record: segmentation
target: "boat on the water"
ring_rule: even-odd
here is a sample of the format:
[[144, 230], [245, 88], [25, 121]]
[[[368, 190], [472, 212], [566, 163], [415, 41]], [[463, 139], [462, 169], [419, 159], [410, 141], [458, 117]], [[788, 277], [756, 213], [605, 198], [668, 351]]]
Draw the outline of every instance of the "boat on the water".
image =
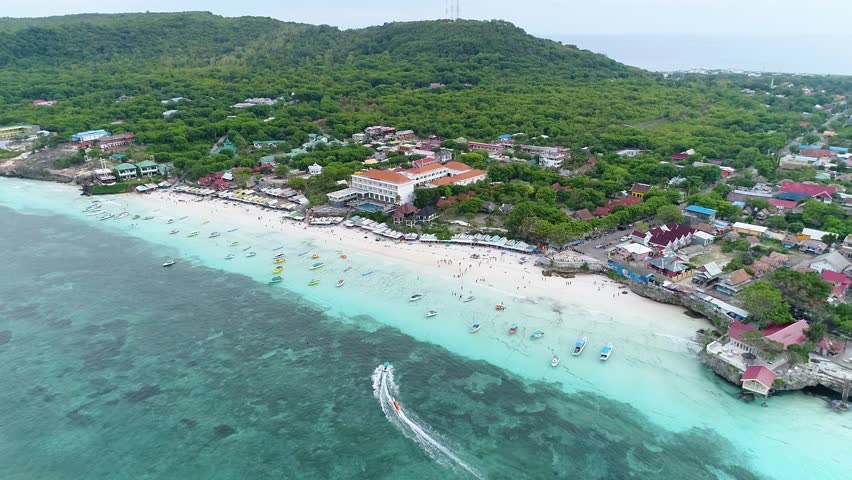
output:
[[243, 249], [244, 252], [249, 250], [253, 247], [249, 246]]
[[196, 231], [192, 231], [188, 236], [189, 237], [193, 237], [198, 236], [200, 232]]
[[272, 258], [276, 259], [283, 258], [285, 257], [285, 254], [283, 253], [278, 253]]
[[202, 221], [202, 225], [204, 225], [210, 223], [210, 222], [211, 221], [207, 220], [203, 222]]
[[398, 414], [401, 413], [401, 407], [397, 400], [394, 398], [392, 398], [392, 403], [394, 407], [395, 410]]
[[325, 266], [324, 265], [322, 262], [316, 262], [308, 269], [312, 270], [316, 270], [321, 268]]
[[274, 264], [281, 264], [285, 263], [286, 260], [283, 258], [279, 258], [274, 261]]
[[497, 311], [502, 311], [506, 308], [504, 304], [500, 303], [501, 304], [497, 304], [495, 308], [496, 308]]
[[347, 272], [350, 270], [351, 270], [352, 267], [350, 266], [348, 266], [342, 271]]
[[374, 273], [374, 271], [369, 271], [371, 272], [367, 272], [363, 274], [362, 273], [362, 277], [365, 277], [370, 275]]
[[481, 326], [479, 323], [475, 323], [470, 326], [470, 333], [474, 333], [480, 330]]
[[312, 280], [307, 284], [310, 286], [314, 286], [319, 284], [319, 280]]
[[169, 267], [175, 264], [177, 262], [173, 259], [170, 259], [161, 265], [164, 267]]
[[423, 295], [421, 294], [414, 294], [409, 298], [409, 302], [414, 302], [418, 301], [423, 298]]
[[86, 213], [87, 216], [103, 215], [103, 212], [95, 210], [94, 210]]
[[314, 254], [310, 257], [313, 259], [318, 259], [319, 257], [319, 255], [318, 254]]
[[519, 328], [518, 324], [512, 324], [509, 329], [508, 332], [510, 335], [513, 334], [517, 333], [517, 332]]
[[437, 311], [433, 310], [429, 310], [426, 315], [427, 318], [436, 316], [438, 313]]
[[560, 362], [560, 358], [558, 355], [554, 355], [551, 362], [551, 366], [554, 367], [558, 366], [559, 362]]
[[154, 218], [153, 216], [147, 216], [142, 218], [144, 219], [142, 220], [150, 220]]
[[280, 276], [277, 275], [272, 277], [269, 283], [272, 284], [279, 283], [283, 280], [281, 276]]
[[278, 274], [282, 272], [283, 271], [283, 267], [279, 267], [281, 266], [277, 267], [273, 270], [273, 274]]
[[115, 216], [116, 219], [120, 219], [129, 216], [129, 213], [125, 211], [126, 212], [122, 212]]
[[273, 251], [277, 251], [282, 249], [283, 247], [284, 246], [280, 246], [275, 248], [274, 247]]
[[173, 235], [179, 233], [179, 230], [175, 229], [169, 232], [171, 233], [169, 234]]
[[609, 359], [613, 350], [613, 346], [612, 343], [608, 343], [608, 344], [604, 346], [601, 350], [600, 355], [600, 359], [601, 361], [605, 361]]
[[587, 343], [588, 339], [586, 336], [584, 336], [576, 342], [573, 352], [573, 355], [576, 356], [580, 355], [584, 349]]
[[167, 222], [167, 224], [172, 224], [176, 221], [173, 219], [169, 219]]
[[250, 252], [245, 255], [245, 256], [251, 258], [249, 257], [253, 257], [256, 256], [256, 252]]
[[343, 279], [339, 279], [336, 284], [336, 287], [340, 287], [344, 285], [345, 281]]
[[104, 214], [103, 216], [99, 217], [101, 221], [114, 217], [114, 214]]
[[465, 298], [464, 298], [463, 302], [465, 302], [465, 303], [473, 301], [476, 298], [472, 295]]
[[347, 256], [345, 255], [340, 255], [340, 257], [338, 258], [343, 259], [347, 259]]
[[230, 233], [234, 232], [238, 230], [238, 228], [234, 228], [229, 230], [226, 232]]
[[226, 255], [225, 259], [228, 260], [232, 259], [236, 256], [233, 254], [229, 254], [227, 255]]
[[235, 247], [239, 245], [239, 241], [232, 241], [230, 245], [230, 246]]
[[544, 336], [544, 332], [540, 330], [536, 330], [531, 334], [531, 338], [540, 338]]
[[220, 236], [220, 233], [218, 232], [213, 232], [209, 234], [208, 238], [215, 238]]

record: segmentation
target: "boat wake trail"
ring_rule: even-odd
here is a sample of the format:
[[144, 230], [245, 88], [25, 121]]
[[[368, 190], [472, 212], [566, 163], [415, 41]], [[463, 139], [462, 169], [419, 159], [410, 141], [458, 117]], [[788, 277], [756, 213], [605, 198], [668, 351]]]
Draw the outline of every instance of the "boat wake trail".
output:
[[393, 379], [393, 366], [386, 364], [377, 366], [372, 377], [374, 395], [379, 402], [382, 409], [389, 421], [399, 428], [405, 436], [417, 443], [425, 452], [440, 463], [460, 468], [475, 478], [482, 479], [481, 475], [457, 456], [450, 448], [445, 445], [433, 434], [429, 433], [429, 427], [404, 411], [395, 399], [398, 394], [398, 388]]

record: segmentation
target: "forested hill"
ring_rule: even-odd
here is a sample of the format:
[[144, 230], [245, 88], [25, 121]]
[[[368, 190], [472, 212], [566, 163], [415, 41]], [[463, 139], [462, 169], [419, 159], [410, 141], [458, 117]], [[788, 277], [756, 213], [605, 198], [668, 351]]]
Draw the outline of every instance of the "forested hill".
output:
[[0, 19], [0, 64], [24, 67], [43, 65], [64, 65], [127, 60], [186, 66], [234, 64], [255, 68], [272, 68], [313, 63], [334, 64], [358, 62], [366, 66], [383, 62], [405, 63], [407, 68], [417, 62], [434, 64], [439, 70], [456, 72], [447, 79], [464, 81], [466, 76], [478, 77], [477, 70], [508, 74], [523, 69], [562, 78], [590, 79], [632, 76], [637, 72], [604, 56], [528, 35], [523, 30], [503, 21], [432, 21], [393, 23], [362, 29], [342, 31], [332, 27], [289, 23], [267, 18], [251, 17], [227, 18], [201, 12], [103, 15], [79, 15], [38, 19]]

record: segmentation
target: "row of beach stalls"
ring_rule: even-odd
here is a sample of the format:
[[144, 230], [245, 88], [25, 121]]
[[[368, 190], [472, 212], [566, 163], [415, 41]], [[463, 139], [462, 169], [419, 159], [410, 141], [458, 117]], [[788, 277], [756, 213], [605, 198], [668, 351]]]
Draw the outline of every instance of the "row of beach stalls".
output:
[[150, 183], [142, 185], [138, 185], [135, 189], [138, 193], [143, 193], [152, 191], [160, 189], [165, 189], [171, 187], [170, 183], [163, 181], [158, 184], [156, 183]]
[[474, 234], [458, 234], [454, 235], [448, 240], [439, 240], [434, 234], [424, 234], [419, 237], [419, 241], [438, 243], [438, 242], [445, 243], [482, 246], [530, 254], [536, 251], [537, 247], [521, 241], [511, 240], [507, 238], [496, 235]]
[[326, 216], [322, 217], [314, 217], [310, 220], [309, 224], [316, 226], [330, 226], [339, 224], [344, 221], [344, 217], [334, 216]]
[[350, 227], [358, 227], [384, 237], [396, 240], [404, 239], [407, 240], [416, 240], [418, 235], [412, 234], [407, 235], [400, 232], [389, 228], [386, 224], [377, 222], [368, 218], [363, 218], [359, 216], [355, 216], [345, 223], [345, 226]]
[[276, 198], [270, 198], [260, 195], [256, 192], [248, 189], [232, 190], [218, 192], [214, 189], [182, 185], [174, 188], [173, 191], [204, 197], [209, 197], [214, 196], [223, 199], [275, 209], [282, 209], [292, 212], [300, 208], [300, 203], [296, 203], [287, 200]]

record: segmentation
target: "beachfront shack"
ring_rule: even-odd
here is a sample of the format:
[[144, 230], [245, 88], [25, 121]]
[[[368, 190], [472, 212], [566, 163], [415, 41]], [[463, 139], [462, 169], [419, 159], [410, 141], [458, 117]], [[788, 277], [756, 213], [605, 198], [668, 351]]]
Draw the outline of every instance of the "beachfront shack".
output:
[[766, 367], [755, 365], [749, 365], [741, 377], [742, 389], [767, 397], [774, 384], [776, 378], [776, 374]]

